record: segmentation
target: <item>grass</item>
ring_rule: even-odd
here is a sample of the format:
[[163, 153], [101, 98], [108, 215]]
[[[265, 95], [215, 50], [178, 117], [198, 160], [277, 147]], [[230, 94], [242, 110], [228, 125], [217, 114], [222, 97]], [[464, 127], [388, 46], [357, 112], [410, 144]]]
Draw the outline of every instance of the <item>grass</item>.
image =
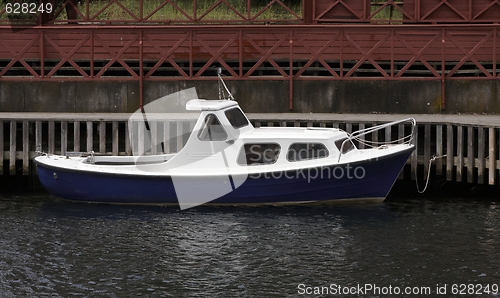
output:
[[[382, 21], [390, 20], [394, 20], [398, 21], [403, 19], [403, 15], [401, 11], [394, 7], [390, 5], [387, 5], [375, 15], [371, 19], [376, 21], [381, 20], [380, 24], [400, 24], [403, 22], [384, 22]], [[383, 3], [377, 5], [373, 3], [380, 2], [385, 2], [383, 1], [374, 1], [371, 6], [371, 14], [378, 10]]]
[[[217, 0], [197, 0], [196, 16], [199, 18], [204, 15], [202, 21], [209, 21], [240, 20], [245, 21], [226, 5], [222, 3], [207, 13]], [[156, 20], [189, 21], [187, 14], [190, 18], [194, 18], [194, 6], [192, 0], [172, 0], [185, 14], [176, 9], [172, 4], [167, 4], [149, 17], [148, 20]], [[130, 15], [117, 4], [113, 3], [97, 16], [94, 20], [132, 20], [135, 18]], [[276, 3], [256, 18], [259, 20], [286, 20], [296, 18], [280, 5]], [[148, 0], [143, 2], [143, 17], [146, 17], [162, 4], [165, 0]], [[120, 3], [138, 17], [140, 12], [139, 1], [135, 0], [120, 0]], [[246, 1], [238, 0], [225, 0], [246, 18], [247, 15], [247, 5]], [[302, 14], [302, 5], [300, 0], [284, 0], [283, 3], [289, 7], [292, 11], [300, 17]], [[89, 15], [92, 17], [109, 3], [108, 1], [91, 1], [89, 8]], [[256, 1], [257, 5], [252, 6], [250, 12], [252, 17], [269, 3], [265, 1]], [[80, 11], [86, 12], [85, 2], [79, 4]], [[67, 15], [63, 12], [58, 19], [65, 20]]]

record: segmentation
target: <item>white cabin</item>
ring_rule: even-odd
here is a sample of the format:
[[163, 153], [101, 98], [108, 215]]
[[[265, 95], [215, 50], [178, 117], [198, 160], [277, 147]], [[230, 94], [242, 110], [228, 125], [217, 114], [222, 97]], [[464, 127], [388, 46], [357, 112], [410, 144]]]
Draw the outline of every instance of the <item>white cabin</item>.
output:
[[[207, 169], [214, 171], [222, 166], [219, 162], [223, 161], [222, 167], [238, 172], [238, 168], [246, 172], [255, 170], [257, 172], [277, 170], [283, 170], [303, 167], [302, 163], [307, 162], [308, 166], [316, 166], [324, 164], [328, 158], [328, 164], [336, 163], [339, 156], [339, 149], [342, 143], [348, 136], [346, 132], [335, 128], [297, 128], [275, 127], [254, 128], [239, 106], [237, 102], [226, 100], [205, 100], [198, 99], [187, 102], [186, 109], [192, 111], [202, 111], [184, 148], [167, 163], [168, 167], [181, 167], [186, 170], [200, 169]], [[352, 150], [354, 146], [345, 146], [344, 152]], [[220, 151], [223, 156], [218, 156]]]

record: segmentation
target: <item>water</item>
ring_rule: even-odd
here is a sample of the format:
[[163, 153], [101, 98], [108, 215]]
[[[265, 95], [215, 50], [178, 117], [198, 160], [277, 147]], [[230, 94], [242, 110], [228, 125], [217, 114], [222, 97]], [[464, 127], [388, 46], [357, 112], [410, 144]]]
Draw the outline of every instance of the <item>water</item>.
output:
[[[370, 284], [379, 287], [380, 292], [396, 288], [418, 290], [428, 287], [436, 295], [436, 288], [446, 286], [446, 296], [452, 296], [452, 285], [482, 284], [482, 295], [476, 291], [470, 297], [500, 297], [490, 292], [500, 281], [500, 201], [478, 200], [397, 199], [387, 203], [333, 206], [295, 207], [201, 207], [180, 211], [175, 208], [97, 205], [66, 202], [47, 195], [2, 195], [0, 201], [0, 297], [138, 297], [305, 297], [330, 296], [337, 286], [354, 287]], [[385, 297], [384, 293], [355, 293], [363, 297]], [[306, 295], [320, 290], [324, 295]], [[487, 284], [490, 290], [489, 294], [483, 292]]]

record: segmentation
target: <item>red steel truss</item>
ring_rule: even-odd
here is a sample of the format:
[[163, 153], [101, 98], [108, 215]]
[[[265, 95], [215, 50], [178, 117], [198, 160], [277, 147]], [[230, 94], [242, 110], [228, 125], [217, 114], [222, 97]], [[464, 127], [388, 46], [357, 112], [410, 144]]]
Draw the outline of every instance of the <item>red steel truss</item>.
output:
[[470, 25], [457, 27], [452, 25], [400, 26], [344, 25], [253, 26], [180, 26], [158, 27], [78, 26], [52, 27], [46, 26], [16, 31], [6, 28], [0, 28], [0, 79], [19, 80], [33, 80], [117, 79], [176, 80], [207, 79], [213, 76], [209, 68], [215, 65], [222, 66], [231, 79], [262, 79], [263, 74], [268, 79], [368, 79], [372, 80], [417, 79], [499, 79], [498, 65], [500, 58], [500, 25]]

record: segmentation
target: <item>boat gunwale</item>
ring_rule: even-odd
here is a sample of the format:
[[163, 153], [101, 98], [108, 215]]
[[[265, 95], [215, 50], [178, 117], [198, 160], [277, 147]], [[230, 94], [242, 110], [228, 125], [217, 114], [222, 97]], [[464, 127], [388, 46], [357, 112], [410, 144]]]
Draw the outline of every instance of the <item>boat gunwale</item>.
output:
[[[350, 162], [330, 163], [323, 165], [308, 167], [300, 167], [292, 169], [274, 170], [247, 173], [231, 173], [225, 172], [224, 174], [208, 175], [206, 174], [198, 175], [174, 173], [177, 175], [166, 174], [158, 175], [158, 172], [144, 172], [146, 171], [138, 172], [136, 171], [132, 173], [96, 171], [87, 169], [77, 168], [70, 168], [51, 165], [39, 160], [38, 157], [34, 159], [36, 166], [41, 166], [52, 170], [56, 170], [64, 172], [75, 173], [90, 175], [126, 177], [142, 177], [150, 179], [163, 179], [167, 178], [172, 179], [172, 176], [183, 177], [187, 178], [192, 177], [204, 177], [211, 178], [227, 176], [228, 175], [232, 176], [268, 174], [283, 172], [287, 173], [299, 171], [309, 171], [313, 169], [321, 169], [330, 167], [331, 168], [340, 167], [348, 165], [355, 166], [359, 164], [363, 164], [375, 160], [380, 161], [391, 158], [395, 156], [404, 155], [409, 151], [413, 151], [416, 147], [412, 144], [399, 144], [402, 145], [406, 145], [406, 148], [384, 155]], [[320, 159], [324, 161], [329, 159]], [[298, 164], [296, 161], [294, 164]]]

